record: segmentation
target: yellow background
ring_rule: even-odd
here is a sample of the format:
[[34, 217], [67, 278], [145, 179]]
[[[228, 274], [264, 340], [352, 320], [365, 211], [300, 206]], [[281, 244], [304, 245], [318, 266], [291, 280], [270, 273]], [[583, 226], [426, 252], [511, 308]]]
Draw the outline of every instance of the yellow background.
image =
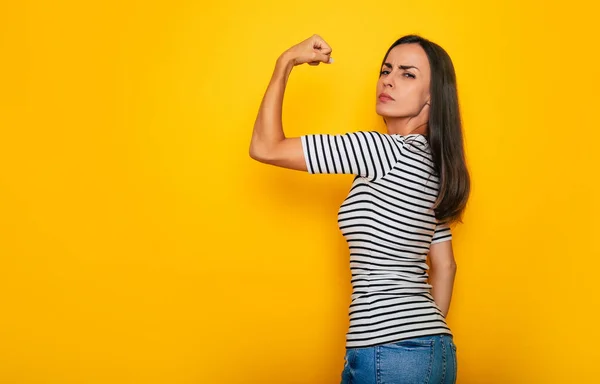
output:
[[284, 126], [288, 136], [385, 128], [375, 111], [375, 85], [382, 56], [394, 39], [413, 31], [441, 44], [450, 54], [456, 67], [473, 192], [463, 223], [453, 230], [458, 272], [449, 320], [458, 347], [459, 383], [598, 383], [598, 332], [599, 202], [597, 12], [591, 1], [421, 2], [275, 1], [18, 1], [5, 0], [0, 9], [0, 383], [337, 383], [342, 369], [350, 289], [347, 247], [337, 228], [336, 213], [353, 176], [317, 176], [263, 165], [248, 158], [248, 147], [254, 119], [278, 54], [316, 32], [333, 46], [334, 65], [293, 69], [284, 105]]

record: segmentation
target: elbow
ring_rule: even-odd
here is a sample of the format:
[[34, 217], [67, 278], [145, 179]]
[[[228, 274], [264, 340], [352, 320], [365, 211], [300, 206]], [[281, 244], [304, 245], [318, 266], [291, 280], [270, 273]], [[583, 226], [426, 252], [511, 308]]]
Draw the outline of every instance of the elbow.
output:
[[261, 155], [261, 151], [260, 151], [258, 146], [254, 140], [252, 140], [249, 147], [249, 154], [250, 158], [255, 159], [253, 160], [261, 161], [262, 156]]
[[452, 274], [452, 276], [455, 276], [457, 272], [457, 266], [456, 262], [452, 262], [449, 266], [448, 269], [450, 274]]
[[457, 270], [457, 265], [455, 261], [448, 261], [450, 262], [441, 263], [437, 263], [432, 265], [432, 269], [434, 269], [437, 271], [443, 271], [450, 274], [455, 274]]
[[255, 149], [251, 146], [250, 145], [249, 152], [249, 156], [254, 160], [258, 160], [258, 155]]
[[277, 153], [275, 145], [269, 144], [262, 142], [253, 141], [250, 145], [249, 150], [249, 156], [253, 159], [259, 162], [267, 164], [271, 164], [277, 160], [276, 153]]
[[447, 269], [452, 272], [455, 273], [457, 269], [457, 265], [455, 261], [453, 260], [446, 266], [446, 270]]
[[259, 151], [256, 147], [251, 145], [249, 149], [249, 155], [252, 159], [262, 163], [266, 163], [268, 158], [264, 153], [264, 151]]

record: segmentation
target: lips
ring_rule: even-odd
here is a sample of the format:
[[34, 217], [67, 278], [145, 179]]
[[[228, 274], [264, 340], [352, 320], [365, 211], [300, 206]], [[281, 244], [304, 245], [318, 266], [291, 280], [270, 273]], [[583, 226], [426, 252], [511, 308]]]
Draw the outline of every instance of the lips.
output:
[[389, 94], [385, 93], [381, 93], [378, 97], [380, 100], [385, 101], [392, 101], [394, 100]]

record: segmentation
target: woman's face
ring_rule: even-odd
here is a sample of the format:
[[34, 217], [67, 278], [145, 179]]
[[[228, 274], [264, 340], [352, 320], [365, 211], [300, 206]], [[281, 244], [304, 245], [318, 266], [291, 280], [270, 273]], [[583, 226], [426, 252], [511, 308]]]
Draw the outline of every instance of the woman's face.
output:
[[[381, 73], [377, 85], [376, 113], [386, 118], [404, 118], [417, 116], [429, 100], [430, 76], [430, 67], [426, 53], [419, 44], [400, 44], [390, 51], [381, 69]], [[382, 92], [389, 96], [381, 96]]]

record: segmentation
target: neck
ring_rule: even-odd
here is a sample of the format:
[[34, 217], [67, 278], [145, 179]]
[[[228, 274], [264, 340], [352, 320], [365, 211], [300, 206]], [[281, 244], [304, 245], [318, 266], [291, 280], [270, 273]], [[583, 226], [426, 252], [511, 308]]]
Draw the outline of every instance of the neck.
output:
[[387, 130], [389, 134], [398, 134], [404, 136], [412, 134], [428, 135], [428, 122], [424, 123], [414, 127], [414, 120], [411, 124], [411, 117], [406, 117], [404, 118], [385, 118], [386, 122]]

